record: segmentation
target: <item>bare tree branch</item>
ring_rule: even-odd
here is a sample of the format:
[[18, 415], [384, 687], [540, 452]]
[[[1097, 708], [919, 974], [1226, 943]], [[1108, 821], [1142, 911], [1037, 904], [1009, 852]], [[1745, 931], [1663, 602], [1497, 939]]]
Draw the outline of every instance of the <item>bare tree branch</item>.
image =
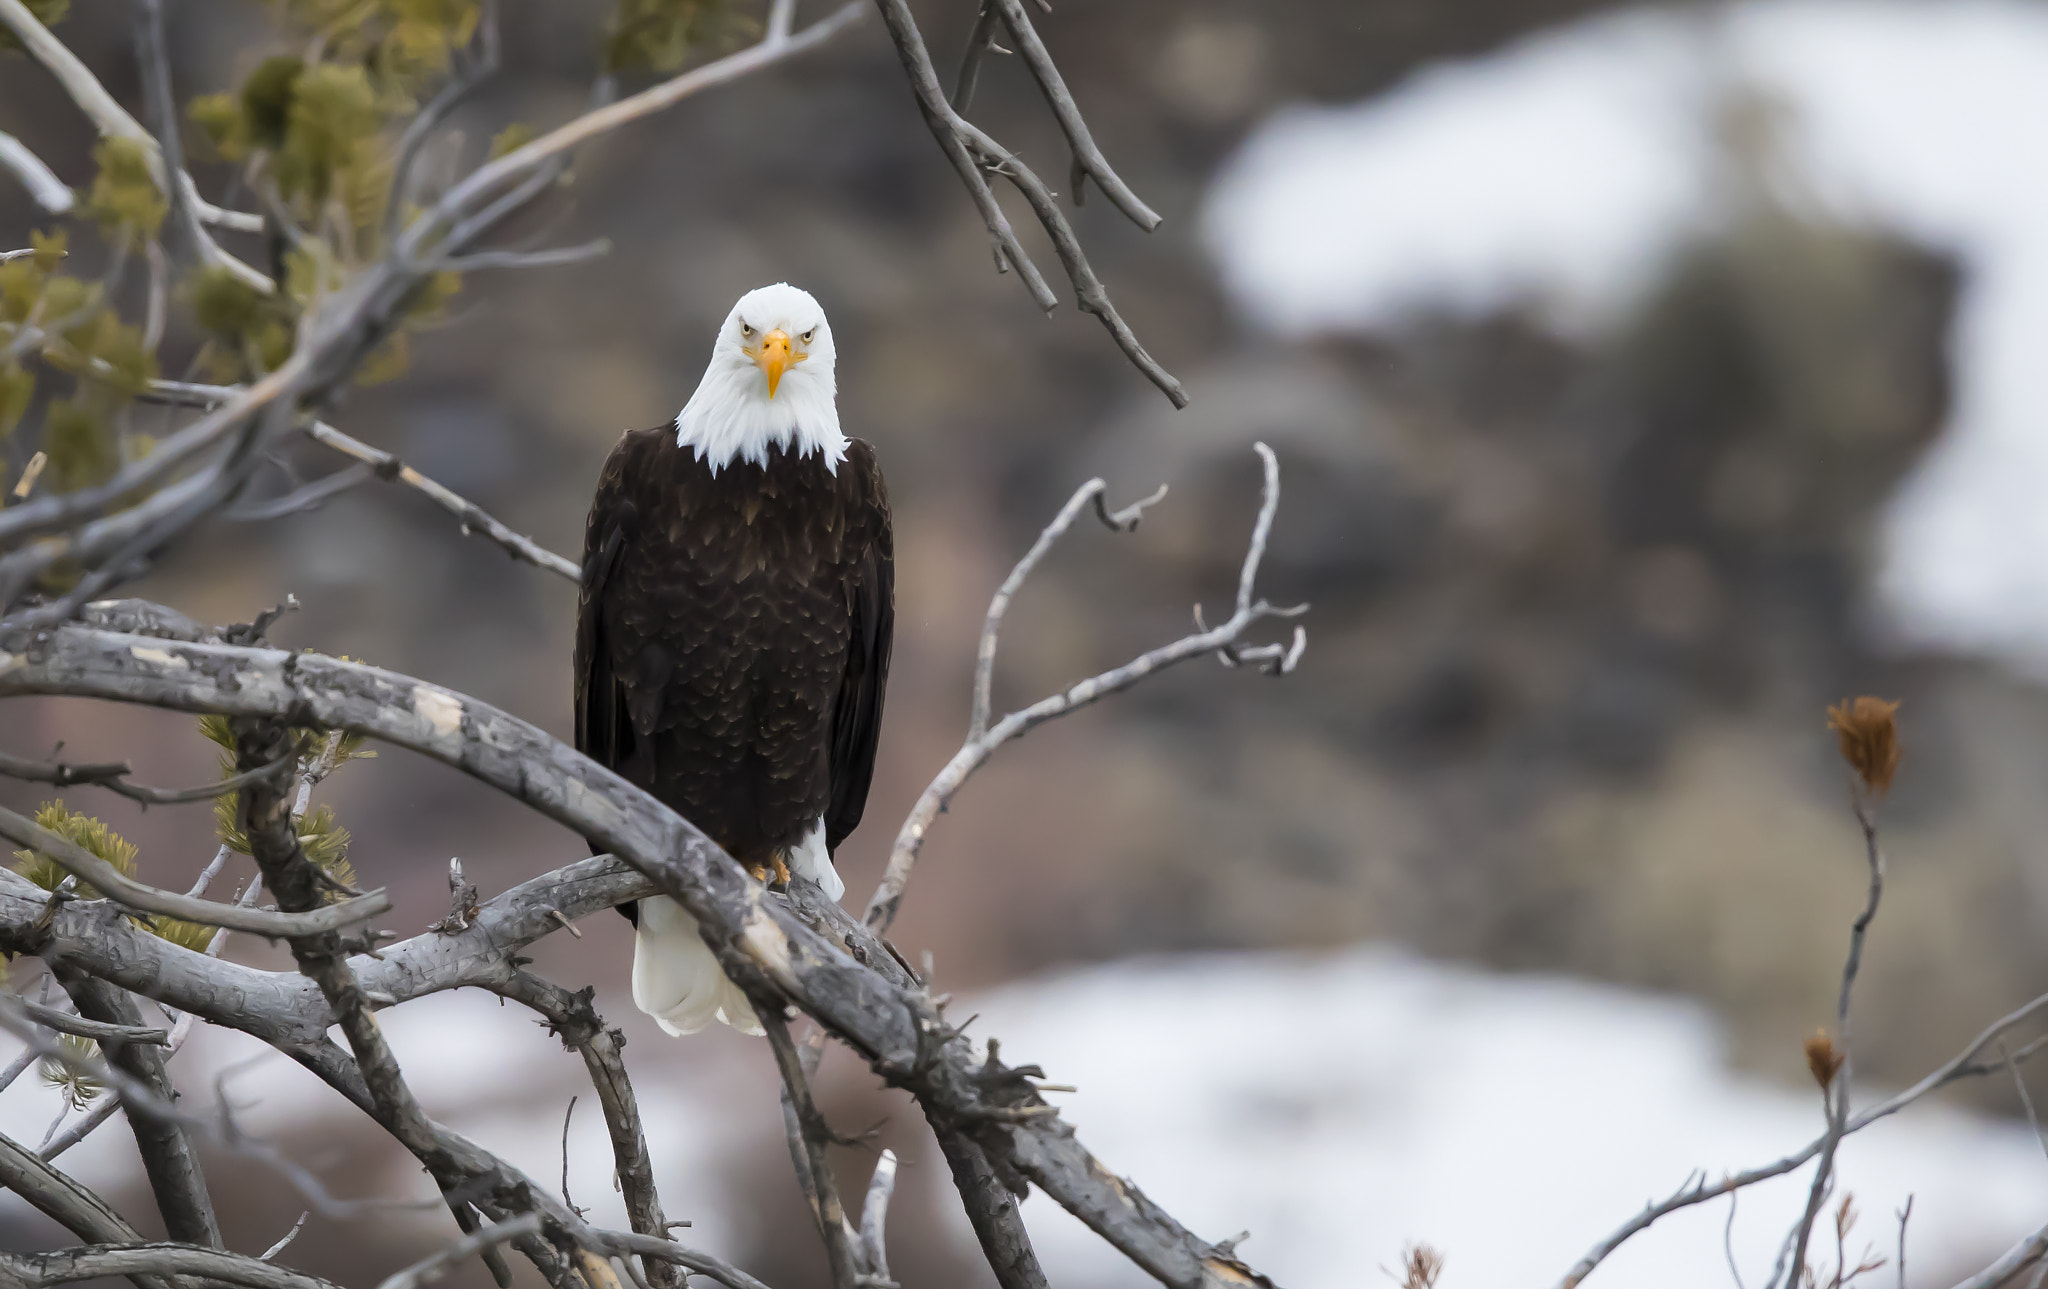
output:
[[859, 1272], [845, 1212], [826, 1150], [832, 1135], [815, 1103], [796, 1048], [789, 1035], [787, 1023], [772, 999], [756, 1000], [755, 1005], [783, 1080], [783, 1112], [793, 1165], [823, 1243], [834, 1285], [839, 1289], [859, 1289]]
[[[133, 35], [146, 105], [155, 142], [160, 153], [159, 182], [167, 196], [168, 207], [165, 224], [179, 241], [171, 249], [179, 252], [188, 251], [201, 262], [206, 262], [209, 241], [194, 205], [197, 194], [185, 170], [175, 97], [172, 86], [162, 0], [132, 0]], [[181, 182], [162, 184], [162, 171], [178, 176]]]
[[[462, 213], [515, 182], [545, 162], [607, 132], [671, 106], [700, 91], [739, 79], [770, 65], [805, 52], [831, 39], [859, 14], [860, 4], [850, 3], [793, 35], [770, 34], [752, 46], [691, 70], [623, 100], [585, 114], [479, 168], [448, 191], [433, 208], [414, 222], [400, 240], [401, 255], [417, 256], [436, 244], [443, 232], [458, 228]], [[492, 220], [467, 235], [479, 235], [497, 221]], [[451, 234], [446, 242], [468, 240]]]
[[1083, 203], [1083, 186], [1077, 179], [1081, 175], [1094, 179], [1119, 210], [1145, 231], [1153, 231], [1161, 221], [1159, 216], [1143, 203], [1113, 171], [1095, 143], [1079, 109], [1056, 66], [1039, 37], [1021, 0], [994, 0], [1015, 43], [1016, 51], [1032, 74], [1073, 150], [1077, 180], [1070, 195], [1076, 205]]
[[2044, 1226], [2017, 1243], [1995, 1262], [1977, 1274], [1958, 1283], [1953, 1289], [1999, 1289], [2021, 1272], [2038, 1265], [2048, 1258], [2048, 1226]]
[[[36, 61], [54, 77], [103, 136], [128, 138], [142, 145], [152, 173], [160, 189], [172, 192], [159, 141], [119, 105], [94, 75], [66, 46], [44, 27], [21, 0], [0, 0], [0, 24], [8, 28]], [[260, 232], [263, 226], [258, 216], [224, 210], [201, 200], [189, 174], [175, 169], [177, 195], [192, 206], [201, 221], [247, 232]], [[224, 251], [200, 229], [200, 248], [204, 263], [226, 269], [265, 295], [276, 289], [269, 278]]]
[[[221, 645], [163, 642], [164, 660], [133, 657], [130, 638], [74, 627], [49, 630], [36, 655], [0, 659], [0, 695], [56, 692], [234, 715], [290, 718], [294, 725], [355, 729], [453, 764], [618, 854], [691, 912], [728, 973], [752, 990], [777, 989], [861, 1053], [883, 1078], [912, 1092], [945, 1127], [965, 1132], [1100, 1233], [1146, 1271], [1170, 1286], [1228, 1283], [1231, 1276], [1263, 1283], [1238, 1260], [1188, 1232], [1128, 1182], [1115, 1179], [1050, 1118], [989, 1100], [985, 1073], [924, 993], [896, 984], [828, 942], [812, 924], [775, 899], [699, 831], [651, 797], [524, 722], [475, 700], [389, 672], [313, 655]], [[463, 1143], [480, 1176], [490, 1171], [479, 1152]], [[886, 957], [888, 951], [870, 937], [863, 952]], [[1197, 637], [1199, 653], [1217, 647], [1216, 639]], [[533, 1203], [554, 1206], [543, 1192]]]
[[971, 30], [950, 103], [955, 112], [963, 115], [969, 111], [978, 85], [980, 66], [986, 54], [992, 52], [1007, 54], [1011, 52], [996, 43], [994, 37], [1000, 17], [995, 0], [982, 0], [974, 26]]
[[899, 1163], [893, 1151], [885, 1149], [881, 1152], [864, 1198], [860, 1229], [862, 1255], [868, 1266], [870, 1275], [886, 1282], [892, 1278], [887, 1263], [886, 1226], [888, 1208], [893, 1192]]
[[74, 194], [27, 146], [11, 134], [0, 132], [0, 166], [12, 172], [28, 191], [32, 199], [47, 213], [58, 216], [67, 213], [75, 206]]
[[[137, 1244], [144, 1238], [103, 1199], [10, 1138], [0, 1135], [0, 1184], [90, 1244]], [[158, 1274], [138, 1272], [129, 1276], [139, 1289], [172, 1289], [173, 1282]]]
[[[217, 1249], [223, 1247], [219, 1227], [197, 1152], [186, 1125], [173, 1118], [131, 1113], [128, 1121], [167, 1232], [172, 1240]], [[102, 980], [59, 972], [57, 977], [84, 1017], [127, 1028], [140, 1028], [141, 1014], [131, 995]], [[109, 1066], [124, 1073], [164, 1103], [174, 1103], [177, 1095], [165, 1068], [163, 1052], [151, 1045], [111, 1042], [101, 1046]]]
[[1145, 508], [1164, 498], [1167, 490], [1163, 484], [1157, 492], [1112, 516], [1103, 500], [1108, 485], [1101, 479], [1095, 477], [1078, 489], [1000, 586], [989, 607], [977, 651], [975, 683], [969, 737], [970, 742], [985, 736], [991, 709], [994, 666], [1002, 623], [1012, 598], [1055, 542], [1067, 531], [1086, 505], [1092, 502], [1103, 523], [1113, 531], [1134, 531]]
[[18, 1254], [0, 1254], [0, 1281], [30, 1289], [110, 1276], [187, 1275], [258, 1289], [340, 1289], [328, 1281], [239, 1254], [182, 1243], [139, 1243], [119, 1245], [91, 1245], [58, 1251]]
[[[41, 63], [104, 137], [128, 138], [144, 146], [152, 173], [159, 187], [165, 189], [162, 149], [156, 137], [121, 106], [94, 75], [68, 48], [41, 24], [20, 0], [0, 0], [0, 24], [8, 28], [37, 62]], [[200, 198], [190, 175], [181, 173], [185, 196], [204, 223], [246, 233], [262, 232], [261, 216], [220, 208]], [[267, 290], [268, 279], [251, 279], [249, 284]], [[216, 247], [213, 253], [235, 263]], [[243, 264], [243, 272], [254, 273]]]
[[[41, 853], [125, 906], [147, 913], [258, 934], [272, 939], [330, 931], [355, 925], [390, 910], [392, 902], [382, 889], [354, 899], [298, 913], [276, 913], [195, 899], [143, 885], [66, 839], [5, 808], [0, 808], [0, 836]], [[264, 776], [256, 775], [250, 781], [261, 782]]]
[[[63, 558], [85, 562], [99, 558], [198, 497], [227, 497], [229, 490], [220, 486], [226, 459], [153, 493], [146, 501], [109, 518], [97, 518], [136, 494], [150, 490], [198, 455], [218, 446], [227, 437], [240, 431], [246, 439], [248, 421], [303, 382], [312, 366], [310, 354], [303, 348], [278, 369], [163, 441], [149, 456], [120, 469], [106, 484], [50, 495], [0, 512], [0, 545], [60, 529], [71, 530], [0, 558], [0, 609], [14, 601], [34, 578]], [[21, 0], [0, 0], [0, 5], [18, 4]]]
[[[1557, 1289], [1575, 1289], [1609, 1254], [1664, 1216], [1793, 1171], [1818, 1155], [1826, 1142], [1826, 1133], [1799, 1150], [1770, 1163], [1712, 1182], [1690, 1180], [1666, 1200], [1651, 1203], [1597, 1245], [1561, 1279]], [[1966, 1078], [1980, 1077], [2005, 1070], [2009, 1060], [1987, 1061], [1978, 1059], [2012, 1029], [2048, 1013], [2048, 994], [2043, 994], [1991, 1024], [1954, 1057], [1910, 1087], [1849, 1118], [1839, 1134], [1845, 1138], [1917, 1102], [1933, 1092]], [[2041, 1049], [2047, 1040], [2038, 1040], [2010, 1053], [2010, 1063], [2018, 1064]]]
[[[1278, 462], [1266, 444], [1256, 444], [1265, 467], [1265, 491], [1241, 573], [1236, 610], [1229, 620], [1212, 629], [1203, 629], [1011, 714], [991, 726], [986, 723], [996, 639], [1010, 597], [1049, 547], [1071, 524], [1084, 505], [1101, 497], [1100, 481], [1093, 481], [1079, 489], [998, 591], [986, 620], [978, 654], [976, 686], [969, 739], [923, 791], [898, 833], [882, 880], [867, 904], [864, 920], [880, 934], [892, 924], [929, 827], [960, 787], [1002, 744], [1045, 722], [1131, 687], [1165, 667], [1214, 651], [1227, 661], [1269, 659], [1273, 674], [1285, 674], [1299, 658], [1306, 636], [1297, 626], [1295, 643], [1286, 649], [1276, 645], [1245, 649], [1239, 643], [1256, 623], [1268, 618], [1294, 616], [1306, 607], [1279, 608], [1251, 595], [1279, 499]], [[1157, 495], [1106, 519], [1112, 526], [1135, 524], [1142, 507], [1157, 499]]]
[[459, 1262], [486, 1249], [538, 1234], [543, 1223], [539, 1213], [528, 1213], [468, 1234], [451, 1245], [389, 1277], [380, 1283], [377, 1289], [417, 1289], [440, 1280]]
[[222, 517], [232, 523], [264, 522], [316, 509], [335, 497], [375, 477], [375, 469], [359, 462], [269, 500], [238, 505], [224, 512]]
[[112, 1024], [72, 1015], [24, 998], [12, 998], [0, 994], [0, 1007], [16, 1007], [31, 1021], [57, 1032], [92, 1039], [98, 1042], [128, 1042], [167, 1046], [169, 1042], [169, 1031], [161, 1028]]
[[502, 55], [497, 0], [487, 0], [482, 9], [466, 63], [408, 123], [396, 149], [393, 177], [382, 222], [384, 240], [388, 243], [397, 234], [401, 212], [413, 196], [414, 168], [423, 146], [436, 128], [466, 98], [498, 71]]
[[[551, 1031], [582, 1056], [604, 1115], [613, 1150], [615, 1172], [633, 1231], [665, 1239], [669, 1227], [654, 1183], [652, 1165], [640, 1113], [620, 1049], [624, 1035], [607, 1028], [594, 1006], [594, 991], [589, 988], [574, 993], [511, 965], [509, 949], [495, 978], [482, 986], [531, 1008], [546, 1018]], [[649, 1277], [657, 1286], [675, 1283], [667, 1264], [658, 1263], [648, 1266]], [[387, 960], [400, 953], [403, 945], [386, 952]], [[485, 908], [479, 908], [477, 918], [485, 918]]]
[[[574, 581], [580, 581], [580, 570], [574, 562], [543, 547], [500, 522], [479, 507], [412, 468], [394, 454], [372, 447], [324, 422], [314, 421], [303, 430], [307, 437], [369, 466], [378, 478], [417, 489], [461, 522], [464, 534], [480, 533], [517, 559]], [[186, 406], [217, 407], [240, 392], [240, 388], [164, 381], [157, 381], [145, 396]]]
[[1075, 291], [1078, 307], [1098, 317], [1123, 352], [1177, 407], [1185, 407], [1188, 398], [1177, 380], [1148, 354], [1108, 298], [1107, 291], [1089, 265], [1078, 238], [1049, 190], [1018, 157], [964, 118], [946, 98], [906, 0], [877, 0], [928, 127], [974, 199], [1003, 259], [1013, 266], [1042, 309], [1052, 310], [1058, 300], [1022, 247], [987, 183], [983, 170], [1003, 174], [1023, 193], [1055, 247]]
[[1829, 1191], [1835, 1153], [1848, 1124], [1853, 1058], [1851, 1035], [1851, 998], [1859, 970], [1866, 933], [1879, 907], [1883, 892], [1884, 862], [1870, 805], [1859, 792], [1855, 801], [1855, 814], [1864, 837], [1868, 875], [1867, 904], [1854, 922], [1838, 998], [1837, 1039], [1841, 1060], [1831, 1086], [1822, 1088], [1828, 1123], [1805, 1210], [1795, 1229], [1786, 1289], [1796, 1289], [1805, 1274], [1805, 1256], [1813, 1224]]
[[211, 784], [187, 789], [169, 790], [128, 783], [125, 777], [133, 771], [126, 762], [92, 764], [40, 763], [0, 753], [0, 776], [58, 786], [90, 785], [103, 788], [145, 805], [186, 804], [216, 798], [278, 773], [286, 767], [284, 763], [264, 767]]
[[396, 456], [363, 443], [324, 423], [316, 422], [307, 429], [308, 437], [371, 466], [379, 478], [394, 481], [418, 490], [460, 521], [465, 534], [481, 534], [518, 560], [580, 583], [580, 569], [574, 562], [539, 545], [530, 538], [516, 532], [475, 505], [402, 462]]

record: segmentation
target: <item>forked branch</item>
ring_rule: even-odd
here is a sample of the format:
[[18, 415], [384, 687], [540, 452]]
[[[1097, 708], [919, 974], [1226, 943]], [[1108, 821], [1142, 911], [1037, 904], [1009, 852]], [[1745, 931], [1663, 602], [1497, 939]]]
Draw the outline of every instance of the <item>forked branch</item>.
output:
[[1265, 443], [1257, 443], [1265, 474], [1262, 501], [1241, 569], [1235, 609], [1230, 618], [1212, 629], [1202, 623], [1197, 609], [1197, 631], [989, 724], [994, 663], [1000, 631], [1011, 599], [1048, 550], [1091, 502], [1106, 525], [1121, 532], [1135, 528], [1145, 508], [1164, 497], [1165, 488], [1113, 515], [1104, 509], [1102, 480], [1091, 480], [1074, 494], [997, 591], [991, 603], [980, 639], [969, 737], [919, 797], [896, 837], [884, 876], [865, 908], [864, 921], [879, 935], [894, 922], [922, 844], [934, 820], [964, 783], [1000, 746], [1037, 726], [1131, 687], [1164, 668], [1213, 651], [1230, 666], [1246, 661], [1261, 662], [1269, 674], [1286, 675], [1298, 662], [1306, 643], [1305, 629], [1296, 625], [1291, 643], [1248, 646], [1241, 643], [1257, 623], [1272, 618], [1292, 618], [1306, 611], [1307, 605], [1280, 607], [1254, 595], [1257, 572], [1263, 559], [1280, 496], [1277, 458]]

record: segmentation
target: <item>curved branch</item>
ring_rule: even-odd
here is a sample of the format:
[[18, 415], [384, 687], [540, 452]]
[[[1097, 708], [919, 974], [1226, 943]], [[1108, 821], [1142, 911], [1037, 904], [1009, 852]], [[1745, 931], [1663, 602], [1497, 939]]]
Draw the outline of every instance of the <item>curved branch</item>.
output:
[[[44, 855], [122, 905], [144, 912], [263, 936], [274, 939], [351, 927], [391, 909], [389, 896], [381, 890], [304, 913], [275, 913], [188, 897], [141, 884], [65, 838], [12, 811], [0, 807], [0, 835]], [[13, 655], [0, 654], [0, 659], [10, 659]]]
[[1094, 179], [1120, 210], [1143, 230], [1152, 231], [1161, 221], [1160, 216], [1147, 207], [1111, 168], [1095, 142], [1056, 65], [1035, 30], [1021, 0], [994, 0], [1016, 45], [1016, 52], [1030, 69], [1073, 152], [1077, 176], [1071, 196], [1077, 206], [1083, 202], [1083, 188], [1078, 175]]
[[[0, 1134], [0, 1187], [6, 1188], [89, 1244], [138, 1244], [143, 1237], [100, 1197], [13, 1140]], [[136, 1272], [129, 1276], [138, 1289], [173, 1289], [174, 1282], [159, 1274]]]
[[[690, 912], [727, 973], [752, 991], [777, 990], [860, 1053], [884, 1079], [911, 1092], [941, 1124], [961, 1130], [1040, 1187], [1154, 1277], [1175, 1287], [1263, 1281], [1227, 1251], [1200, 1239], [1094, 1160], [1056, 1119], [988, 1101], [987, 1072], [923, 991], [901, 985], [858, 961], [768, 892], [702, 833], [652, 797], [534, 727], [488, 705], [402, 675], [322, 656], [248, 647], [166, 641], [136, 658], [132, 638], [67, 625], [49, 631], [34, 656], [0, 656], [0, 695], [43, 693], [96, 696], [185, 710], [288, 719], [292, 725], [353, 729], [425, 754], [463, 770], [619, 855]], [[887, 956], [879, 942], [864, 936], [861, 953]], [[558, 1207], [542, 1193], [533, 1202], [552, 1211]]]
[[82, 765], [39, 763], [0, 753], [0, 776], [61, 787], [79, 785], [101, 787], [144, 805], [187, 804], [216, 798], [277, 774], [289, 764], [289, 759], [217, 782], [188, 789], [171, 790], [154, 788], [125, 782], [131, 768], [126, 762]]
[[[1293, 645], [1241, 648], [1239, 643], [1255, 624], [1270, 617], [1291, 617], [1307, 607], [1280, 608], [1251, 596], [1280, 496], [1277, 460], [1267, 444], [1255, 444], [1265, 466], [1264, 494], [1240, 576], [1237, 608], [1230, 619], [1210, 630], [1197, 620], [1198, 631], [1013, 713], [988, 727], [988, 696], [995, 652], [995, 638], [1009, 599], [1045, 552], [1091, 499], [1100, 505], [1101, 481], [1093, 480], [1078, 490], [997, 592], [986, 621], [980, 647], [970, 737], [922, 793], [897, 834], [883, 878], [867, 904], [863, 921], [879, 935], [894, 922], [922, 844], [932, 823], [963, 784], [1001, 745], [1044, 723], [1133, 686], [1159, 670], [1212, 651], [1232, 666], [1240, 660], [1269, 659], [1269, 673], [1281, 676], [1292, 670], [1305, 644], [1305, 632], [1297, 626]], [[1105, 522], [1135, 526], [1143, 507], [1159, 499], [1163, 491], [1113, 516], [1104, 514]]]
[[257, 1289], [340, 1289], [331, 1282], [241, 1254], [177, 1243], [93, 1244], [65, 1250], [22, 1254], [0, 1254], [0, 1268], [18, 1284], [34, 1288], [110, 1276], [145, 1276], [192, 1275]]
[[16, 175], [37, 205], [51, 215], [63, 215], [74, 207], [76, 199], [69, 186], [65, 184], [23, 143], [12, 135], [0, 130], [0, 165]]
[[[43, 26], [21, 0], [0, 0], [0, 24], [8, 28], [36, 61], [46, 69], [87, 116], [101, 135], [130, 139], [142, 146], [151, 175], [159, 188], [169, 193], [162, 150], [156, 138], [119, 104], [94, 75], [56, 36]], [[245, 232], [262, 232], [261, 216], [225, 210], [202, 200], [189, 173], [179, 169], [176, 175], [181, 197], [190, 204], [200, 221]], [[227, 269], [246, 284], [268, 295], [276, 286], [267, 276], [222, 250], [203, 230], [199, 230], [200, 251], [207, 264]]]

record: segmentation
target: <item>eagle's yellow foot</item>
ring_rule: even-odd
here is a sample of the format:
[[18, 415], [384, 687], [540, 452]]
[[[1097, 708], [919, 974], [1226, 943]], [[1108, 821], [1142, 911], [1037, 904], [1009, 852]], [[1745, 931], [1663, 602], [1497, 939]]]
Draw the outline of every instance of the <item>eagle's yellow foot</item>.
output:
[[782, 855], [776, 854], [772, 861], [775, 880], [773, 884], [776, 889], [783, 889], [787, 887], [791, 878], [790, 872]]
[[773, 889], [782, 889], [787, 887], [791, 876], [784, 859], [776, 854], [768, 864], [755, 864], [749, 866], [749, 872], [756, 880]]

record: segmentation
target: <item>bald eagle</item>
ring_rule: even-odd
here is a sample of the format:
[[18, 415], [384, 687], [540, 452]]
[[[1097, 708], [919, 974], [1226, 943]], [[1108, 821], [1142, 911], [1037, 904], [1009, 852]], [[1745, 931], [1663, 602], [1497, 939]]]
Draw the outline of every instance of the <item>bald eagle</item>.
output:
[[[606, 460], [587, 524], [574, 664], [576, 747], [677, 810], [764, 881], [785, 882], [792, 871], [815, 880], [835, 900], [844, 892], [831, 855], [861, 819], [871, 780], [893, 635], [893, 528], [873, 446], [842, 434], [836, 409], [833, 334], [816, 299], [801, 289], [777, 283], [744, 294], [721, 326], [702, 382], [673, 423], [625, 434]], [[747, 1033], [762, 1032], [745, 995], [725, 977], [687, 911], [659, 895], [622, 910], [636, 925], [633, 1001], [674, 1036], [693, 1033], [716, 1019]]]

